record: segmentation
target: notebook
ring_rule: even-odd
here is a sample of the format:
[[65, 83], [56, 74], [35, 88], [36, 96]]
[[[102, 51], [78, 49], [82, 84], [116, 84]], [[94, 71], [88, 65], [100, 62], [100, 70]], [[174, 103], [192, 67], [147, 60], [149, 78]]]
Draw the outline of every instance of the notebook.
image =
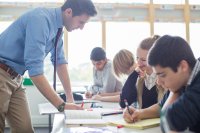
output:
[[101, 113], [102, 116], [106, 116], [113, 115], [121, 114], [124, 112], [122, 111], [124, 110], [120, 109], [115, 108], [117, 109], [103, 108], [93, 108], [90, 110], [96, 111], [100, 113]]
[[106, 126], [107, 124], [107, 122], [102, 119], [102, 117], [101, 112], [97, 111], [85, 110], [66, 110], [64, 111], [65, 117], [65, 123], [67, 127], [85, 126], [89, 127], [92, 126], [96, 126], [94, 127], [101, 126]]
[[123, 125], [125, 127], [130, 128], [141, 129], [145, 129], [155, 127], [160, 125], [160, 118], [152, 118], [154, 119], [149, 119], [141, 120], [137, 122], [133, 123], [128, 123], [123, 120], [124, 119], [118, 120], [117, 120], [109, 122], [109, 125], [115, 126], [119, 125]]
[[85, 99], [83, 100], [76, 100], [75, 103], [78, 104], [82, 104], [83, 102], [86, 103], [100, 103], [102, 101], [90, 99]]

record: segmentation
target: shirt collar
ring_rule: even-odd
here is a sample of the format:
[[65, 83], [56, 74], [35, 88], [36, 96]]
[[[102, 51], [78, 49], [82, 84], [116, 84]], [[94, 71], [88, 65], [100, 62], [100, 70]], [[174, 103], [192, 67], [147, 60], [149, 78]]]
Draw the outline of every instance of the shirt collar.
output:
[[156, 75], [153, 71], [153, 73], [149, 75], [147, 74], [146, 73], [145, 80], [144, 78], [146, 88], [149, 90], [152, 88], [154, 88], [152, 87], [156, 85], [156, 79], [157, 81], [156, 76]]
[[197, 74], [200, 70], [200, 61], [198, 60], [197, 60], [193, 70], [192, 71], [192, 72], [189, 79], [187, 83], [187, 85], [190, 85], [193, 80]]
[[61, 8], [56, 8], [55, 10], [56, 14], [56, 18], [57, 22], [56, 20], [57, 24], [57, 28], [62, 28], [63, 26], [63, 21]]

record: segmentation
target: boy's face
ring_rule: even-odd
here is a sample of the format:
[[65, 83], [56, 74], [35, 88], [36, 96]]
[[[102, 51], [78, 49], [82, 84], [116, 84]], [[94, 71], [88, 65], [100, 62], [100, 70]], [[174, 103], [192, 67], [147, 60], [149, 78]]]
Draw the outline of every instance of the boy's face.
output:
[[106, 59], [104, 60], [96, 61], [92, 60], [92, 63], [95, 68], [95, 69], [100, 71], [103, 70], [104, 67], [106, 63]]
[[185, 65], [186, 62], [183, 63], [181, 62], [177, 69], [177, 72], [174, 72], [171, 68], [167, 67], [164, 68], [159, 65], [158, 65], [154, 67], [153, 68], [153, 69], [157, 75], [157, 83], [162, 86], [168, 89], [173, 92], [178, 92], [180, 88], [183, 88], [181, 87], [186, 86], [188, 80], [190, 75], [189, 72], [189, 67], [186, 63]]

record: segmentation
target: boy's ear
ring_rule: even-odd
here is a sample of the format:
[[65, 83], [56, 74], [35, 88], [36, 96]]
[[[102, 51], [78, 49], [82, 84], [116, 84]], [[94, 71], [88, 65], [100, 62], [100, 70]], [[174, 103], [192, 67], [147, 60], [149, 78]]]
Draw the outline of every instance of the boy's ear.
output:
[[180, 63], [179, 67], [180, 67], [183, 72], [185, 72], [189, 70], [190, 68], [188, 62], [184, 60], [183, 59]]

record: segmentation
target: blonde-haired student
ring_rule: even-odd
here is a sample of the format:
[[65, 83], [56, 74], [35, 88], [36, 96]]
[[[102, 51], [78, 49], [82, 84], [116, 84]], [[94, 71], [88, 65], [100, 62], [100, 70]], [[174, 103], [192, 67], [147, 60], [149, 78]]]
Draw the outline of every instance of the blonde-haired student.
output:
[[155, 74], [150, 66], [148, 66], [146, 61], [148, 52], [151, 47], [155, 41], [160, 37], [158, 36], [152, 36], [154, 37], [149, 37], [143, 40], [139, 45], [137, 49], [137, 69], [136, 67], [133, 56], [130, 51], [126, 50], [122, 50], [118, 53], [116, 55], [113, 60], [113, 62], [114, 70], [117, 76], [119, 76], [123, 74], [129, 75], [122, 89], [122, 93], [120, 95], [120, 107], [125, 108], [124, 98], [125, 99], [126, 99], [129, 105], [133, 104], [138, 102], [139, 108], [146, 108], [158, 102], [163, 96], [165, 92], [165, 91], [161, 86], [157, 85], [156, 80], [156, 74]]

